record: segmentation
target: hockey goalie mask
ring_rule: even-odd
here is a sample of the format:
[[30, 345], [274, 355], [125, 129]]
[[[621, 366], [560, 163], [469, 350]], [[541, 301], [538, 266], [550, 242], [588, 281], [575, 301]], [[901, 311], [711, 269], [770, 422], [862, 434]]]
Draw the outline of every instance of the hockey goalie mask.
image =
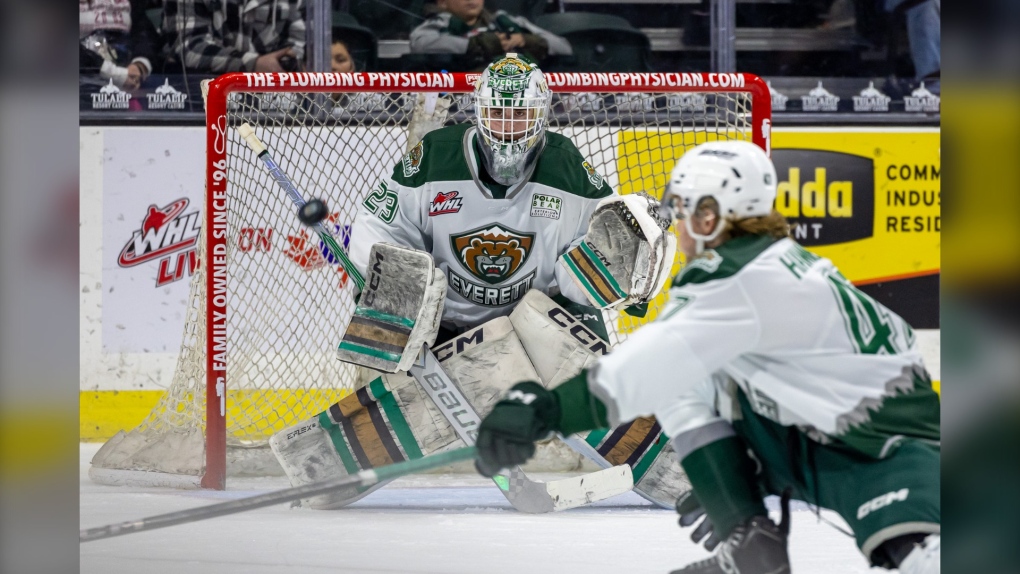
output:
[[541, 70], [527, 57], [513, 53], [508, 53], [491, 64], [484, 70], [476, 86], [476, 121], [484, 167], [494, 180], [503, 185], [512, 185], [521, 181], [535, 162], [544, 147], [551, 93]]
[[[697, 253], [702, 252], [704, 243], [716, 239], [726, 227], [726, 220], [735, 221], [751, 217], [761, 217], [771, 214], [777, 191], [776, 172], [771, 161], [759, 146], [743, 141], [721, 141], [702, 144], [685, 153], [673, 170], [662, 200], [661, 209], [666, 217], [683, 220], [688, 234], [697, 241]], [[691, 223], [691, 216], [701, 200], [711, 197], [719, 204], [720, 217], [714, 229], [706, 235], [694, 233]]]

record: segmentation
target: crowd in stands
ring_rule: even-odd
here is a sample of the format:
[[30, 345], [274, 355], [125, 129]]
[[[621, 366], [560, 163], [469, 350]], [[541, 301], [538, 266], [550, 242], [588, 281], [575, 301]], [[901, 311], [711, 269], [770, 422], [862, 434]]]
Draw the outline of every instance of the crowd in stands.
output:
[[[475, 71], [498, 54], [517, 51], [529, 55], [550, 71], [668, 71], [705, 70], [704, 55], [709, 34], [707, 13], [709, 0], [684, 4], [663, 12], [676, 22], [644, 21], [632, 24], [637, 4], [564, 4], [559, 0], [333, 0], [331, 68], [335, 72], [440, 69], [455, 71]], [[214, 75], [232, 71], [306, 71], [306, 0], [80, 0], [80, 72], [83, 85], [100, 86], [109, 84], [130, 92], [175, 74]], [[738, 0], [738, 26], [776, 27], [777, 35], [800, 24], [828, 30], [853, 29], [863, 49], [882, 46], [891, 62], [896, 55], [912, 64], [907, 74], [937, 93], [940, 68], [940, 0], [773, 0], [782, 7], [787, 23], [762, 15], [768, 6], [759, 2], [744, 5]], [[676, 30], [678, 49], [650, 58], [650, 43], [640, 28]], [[742, 51], [738, 57], [738, 69], [761, 74], [815, 75], [788, 66], [782, 70], [756, 69], [763, 60], [746, 59]], [[379, 40], [403, 40], [407, 53], [397, 58], [379, 58]], [[862, 66], [862, 76], [877, 75], [874, 70]]]

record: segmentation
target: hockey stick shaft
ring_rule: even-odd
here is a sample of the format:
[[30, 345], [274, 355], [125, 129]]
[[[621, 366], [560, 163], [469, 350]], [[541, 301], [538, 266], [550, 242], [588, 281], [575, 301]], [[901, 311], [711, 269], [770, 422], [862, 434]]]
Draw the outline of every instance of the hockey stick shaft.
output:
[[441, 467], [453, 463], [474, 458], [476, 449], [472, 447], [464, 447], [451, 451], [363, 471], [336, 479], [299, 486], [226, 502], [154, 516], [137, 520], [80, 530], [80, 542], [85, 542], [188, 523], [241, 512], [329, 493], [343, 489], [363, 488], [411, 474]]
[[[634, 486], [630, 467], [606, 469], [580, 477], [546, 483], [530, 480], [518, 466], [508, 472], [493, 479], [496, 485], [516, 509], [529, 513], [541, 513], [575, 507], [626, 492]], [[480, 423], [480, 417], [457, 386], [442, 369], [431, 350], [427, 346], [422, 349], [418, 362], [410, 368], [410, 372], [466, 445], [474, 445]], [[297, 207], [303, 206], [306, 202], [298, 188], [271, 156], [266, 145], [260, 140], [248, 122], [243, 124], [236, 129], [246, 143], [265, 165], [271, 176]], [[319, 223], [313, 227], [332, 254], [340, 260], [345, 269], [361, 290], [364, 286], [364, 278], [326, 228]]]
[[[263, 142], [258, 138], [250, 124], [244, 123], [236, 129], [241, 136], [266, 167], [270, 175], [298, 209], [307, 203], [295, 185], [274, 159]], [[312, 227], [322, 240], [333, 255], [339, 259], [344, 269], [360, 290], [364, 288], [364, 279], [359, 270], [355, 267], [334, 237], [320, 222]]]

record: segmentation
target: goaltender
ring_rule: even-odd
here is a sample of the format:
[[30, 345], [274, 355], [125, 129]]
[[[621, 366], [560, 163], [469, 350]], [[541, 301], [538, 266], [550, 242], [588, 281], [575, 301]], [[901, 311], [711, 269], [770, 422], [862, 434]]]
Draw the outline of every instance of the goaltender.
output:
[[[295, 486], [434, 453], [462, 444], [452, 428], [415, 380], [407, 375], [423, 344], [430, 346], [444, 369], [483, 416], [513, 383], [526, 378], [550, 385], [561, 382], [610, 349], [601, 309], [640, 307], [662, 290], [675, 257], [675, 236], [667, 230], [669, 222], [658, 217], [657, 201], [645, 196], [618, 196], [567, 137], [547, 131], [552, 95], [541, 70], [525, 56], [508, 53], [485, 68], [474, 90], [476, 121], [437, 129], [425, 135], [372, 190], [360, 206], [351, 232], [349, 257], [367, 279], [337, 352], [340, 359], [359, 366], [359, 390], [312, 419], [276, 434], [269, 443]], [[673, 451], [659, 444], [645, 466], [637, 490], [661, 504], [670, 505], [686, 483]], [[620, 444], [608, 461], [594, 450], [588, 454], [602, 465], [637, 460], [662, 434], [651, 421], [633, 430], [647, 440]], [[353, 501], [348, 495], [321, 495], [309, 503], [315, 508], [336, 508]]]

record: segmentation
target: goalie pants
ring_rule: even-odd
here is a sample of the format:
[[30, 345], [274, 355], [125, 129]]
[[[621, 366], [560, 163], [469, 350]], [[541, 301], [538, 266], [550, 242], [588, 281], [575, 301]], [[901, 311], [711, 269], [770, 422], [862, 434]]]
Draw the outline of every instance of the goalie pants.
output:
[[792, 497], [837, 512], [852, 529], [858, 546], [869, 560], [873, 551], [885, 541], [907, 533], [934, 533], [940, 531], [940, 454], [937, 448], [917, 438], [906, 438], [882, 459], [871, 456], [834, 439], [828, 444], [821, 444], [796, 427], [781, 425], [753, 412], [745, 393], [737, 391], [742, 416], [733, 422], [734, 430], [742, 437], [763, 467], [762, 482], [768, 493], [777, 495], [792, 487]]

